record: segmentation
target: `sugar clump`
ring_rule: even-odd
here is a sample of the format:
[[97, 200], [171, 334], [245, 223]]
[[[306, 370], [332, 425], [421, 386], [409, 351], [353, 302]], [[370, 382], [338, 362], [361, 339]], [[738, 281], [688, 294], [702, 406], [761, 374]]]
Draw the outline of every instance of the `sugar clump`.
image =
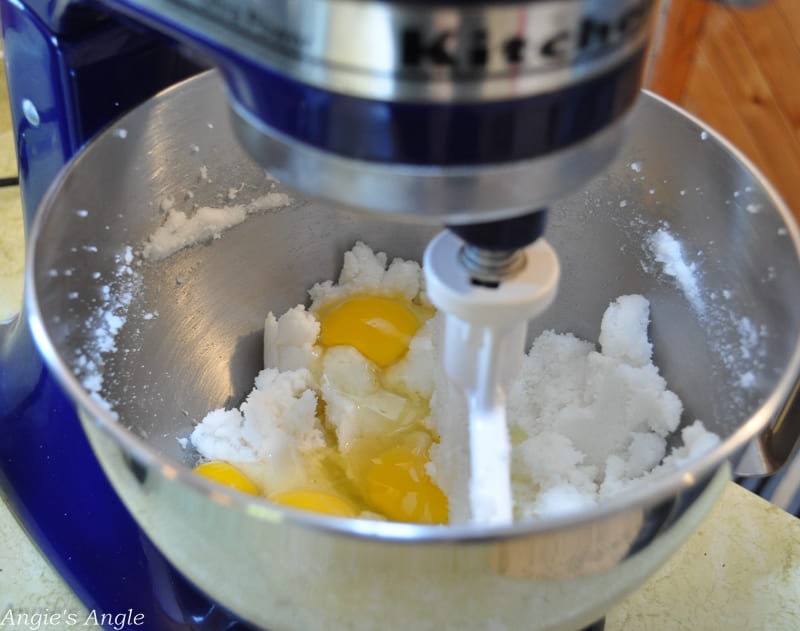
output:
[[147, 260], [161, 260], [185, 248], [200, 242], [219, 238], [225, 231], [243, 222], [249, 214], [289, 206], [292, 200], [287, 194], [279, 192], [269, 192], [248, 203], [217, 207], [206, 206], [198, 208], [191, 214], [175, 209], [174, 198], [169, 197], [162, 201], [161, 209], [166, 213], [163, 222], [150, 236], [145, 242], [142, 251], [143, 258]]

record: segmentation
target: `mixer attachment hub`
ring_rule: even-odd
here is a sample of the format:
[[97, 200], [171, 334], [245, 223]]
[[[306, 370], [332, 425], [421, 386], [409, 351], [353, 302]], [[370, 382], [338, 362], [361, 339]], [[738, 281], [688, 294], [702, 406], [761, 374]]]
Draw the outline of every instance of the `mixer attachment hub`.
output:
[[459, 260], [469, 273], [473, 285], [496, 289], [502, 281], [512, 277], [525, 267], [525, 255], [523, 250], [489, 250], [465, 244], [459, 252]]
[[546, 221], [546, 209], [541, 209], [519, 216], [493, 221], [449, 226], [450, 230], [465, 242], [459, 253], [459, 261], [469, 273], [473, 285], [497, 289], [500, 283], [511, 278], [526, 267], [525, 248], [541, 237], [544, 232]]

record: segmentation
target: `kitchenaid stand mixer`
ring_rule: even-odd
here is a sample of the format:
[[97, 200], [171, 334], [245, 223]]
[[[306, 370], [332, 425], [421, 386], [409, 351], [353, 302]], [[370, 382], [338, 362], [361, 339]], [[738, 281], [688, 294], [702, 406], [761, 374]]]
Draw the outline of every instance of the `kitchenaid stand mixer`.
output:
[[[99, 14], [91, 6], [3, 3], [3, 25], [20, 155], [20, 176], [29, 222], [44, 190], [66, 160], [114, 115], [194, 70], [166, 42], [127, 28], [128, 20], [146, 26], [196, 50], [221, 68], [229, 89], [237, 135], [253, 156], [282, 181], [345, 206], [449, 224], [470, 245], [463, 256], [478, 287], [503, 283], [518, 250], [539, 239], [544, 228], [544, 208], [598, 173], [613, 157], [622, 129], [619, 122], [638, 94], [652, 10], [650, 1], [435, 5], [433, 6], [339, 2], [270, 3], [106, 2]], [[226, 615], [187, 588], [142, 536], [113, 494], [86, 444], [69, 404], [44, 369], [20, 320], [3, 337], [2, 413], [5, 436], [2, 457], [5, 488], [27, 528], [88, 605], [119, 612], [132, 607], [169, 628], [184, 628], [155, 610], [167, 601], [192, 601], [185, 628], [218, 628]], [[26, 59], [52, 69], [44, 77], [30, 72]], [[99, 542], [95, 552], [85, 552], [87, 537]], [[120, 60], [129, 61], [130, 73], [121, 72]], [[156, 599], [142, 585], [164, 592]]]

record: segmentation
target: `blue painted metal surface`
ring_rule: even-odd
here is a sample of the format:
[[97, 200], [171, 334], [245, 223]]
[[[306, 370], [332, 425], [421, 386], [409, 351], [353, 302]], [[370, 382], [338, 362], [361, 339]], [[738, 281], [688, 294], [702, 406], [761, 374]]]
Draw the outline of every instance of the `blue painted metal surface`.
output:
[[[109, 484], [91, 450], [72, 405], [48, 371], [34, 345], [24, 314], [0, 330], [0, 489], [37, 546], [99, 620], [104, 613], [116, 616], [128, 612], [126, 628], [161, 630], [248, 628], [201, 594], [166, 562], [138, 527]], [[28, 228], [40, 199], [66, 163], [90, 137], [117, 116], [165, 87], [198, 69], [177, 56], [172, 49], [106, 19], [88, 15], [68, 23], [51, 2], [31, 2], [29, 6], [4, 0], [0, 4], [9, 90], [19, 158], [20, 183]]]

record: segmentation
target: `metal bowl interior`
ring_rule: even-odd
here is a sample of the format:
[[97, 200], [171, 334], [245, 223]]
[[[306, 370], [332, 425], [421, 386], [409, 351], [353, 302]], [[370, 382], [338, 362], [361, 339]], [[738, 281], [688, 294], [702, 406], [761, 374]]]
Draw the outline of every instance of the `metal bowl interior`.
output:
[[[426, 243], [439, 228], [341, 212], [293, 193], [289, 207], [254, 214], [222, 235], [155, 262], [140, 260], [138, 250], [163, 220], [163, 209], [230, 205], [255, 199], [275, 184], [243, 154], [230, 131], [225, 100], [213, 73], [183, 84], [142, 106], [106, 131], [72, 162], [45, 198], [33, 228], [27, 272], [27, 305], [35, 338], [47, 361], [81, 411], [99, 456], [121, 494], [158, 544], [158, 529], [192, 528], [193, 514], [161, 520], [155, 516], [157, 488], [169, 481], [172, 497], [181, 492], [229, 513], [227, 528], [253, 518], [264, 527], [303, 528], [391, 544], [460, 543], [556, 533], [634, 517], [636, 534], [604, 572], [643, 545], [641, 522], [678, 496], [696, 498], [704, 482], [780, 412], [800, 371], [800, 238], [790, 215], [770, 186], [727, 144], [692, 119], [649, 94], [641, 98], [629, 122], [624, 146], [610, 171], [552, 209], [547, 233], [562, 262], [562, 284], [555, 305], [530, 327], [530, 337], [550, 328], [596, 341], [601, 317], [609, 301], [622, 294], [641, 293], [651, 301], [655, 360], [669, 384], [685, 403], [685, 421], [699, 418], [723, 439], [714, 451], [646, 487], [567, 519], [518, 524], [507, 530], [487, 531], [469, 526], [442, 528], [319, 518], [220, 491], [188, 472], [196, 456], [179, 442], [210, 409], [239, 404], [260, 368], [263, 316], [306, 302], [307, 287], [337, 274], [343, 252], [359, 239], [391, 255], [420, 260]], [[649, 238], [661, 228], [679, 239], [701, 291], [694, 296], [654, 260]], [[133, 463], [148, 473], [148, 483], [117, 481]], [[89, 395], [86, 379], [102, 373], [101, 398]], [[204, 588], [214, 583], [213, 573], [200, 571], [194, 578]]]

